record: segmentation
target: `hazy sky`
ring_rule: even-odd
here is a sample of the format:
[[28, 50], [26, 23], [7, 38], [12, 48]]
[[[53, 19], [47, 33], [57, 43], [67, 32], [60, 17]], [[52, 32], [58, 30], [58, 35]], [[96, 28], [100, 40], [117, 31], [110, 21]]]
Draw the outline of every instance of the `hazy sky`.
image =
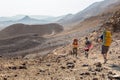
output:
[[73, 14], [78, 12], [82, 10], [91, 4], [95, 2], [101, 1], [103, 0], [0, 0], [0, 17], [3, 16], [7, 16], [22, 15], [22, 14], [27, 15], [46, 15], [57, 16], [66, 14], [70, 13], [74, 13]]

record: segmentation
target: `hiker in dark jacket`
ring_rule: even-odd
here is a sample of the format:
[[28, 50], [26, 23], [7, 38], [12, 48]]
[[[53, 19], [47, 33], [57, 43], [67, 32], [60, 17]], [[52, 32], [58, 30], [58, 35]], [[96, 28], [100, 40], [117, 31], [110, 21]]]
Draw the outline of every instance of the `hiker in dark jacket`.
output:
[[89, 54], [89, 50], [93, 48], [93, 46], [91, 42], [92, 41], [89, 41], [88, 37], [85, 37], [86, 41], [85, 42], [85, 50], [84, 48], [85, 52], [85, 55], [88, 59]]
[[107, 53], [109, 49], [109, 47], [111, 44], [112, 40], [111, 31], [110, 30], [112, 29], [107, 26], [103, 32], [104, 33], [100, 36], [100, 40], [98, 40], [102, 42], [102, 49], [101, 54], [102, 54], [104, 59], [104, 63], [108, 62], [107, 61]]

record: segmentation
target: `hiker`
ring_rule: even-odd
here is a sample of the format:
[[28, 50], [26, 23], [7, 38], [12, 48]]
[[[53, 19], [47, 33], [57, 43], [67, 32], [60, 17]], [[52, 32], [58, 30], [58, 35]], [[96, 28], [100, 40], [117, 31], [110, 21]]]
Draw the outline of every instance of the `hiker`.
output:
[[72, 55], [76, 57], [77, 57], [78, 52], [77, 54], [78, 46], [78, 39], [74, 39], [73, 41], [73, 45], [72, 43], [73, 47]]
[[85, 50], [84, 48], [85, 52], [85, 57], [89, 58], [88, 57], [89, 53], [88, 53], [91, 48], [92, 50], [93, 46], [91, 42], [92, 41], [89, 41], [88, 37], [85, 37], [85, 41], [86, 39], [85, 44]]
[[103, 55], [104, 61], [104, 65], [107, 61], [107, 53], [111, 44], [112, 40], [111, 31], [111, 29], [107, 26], [103, 32], [104, 33], [100, 36], [100, 40], [98, 40], [102, 42], [102, 48], [101, 46], [102, 49], [101, 54]]

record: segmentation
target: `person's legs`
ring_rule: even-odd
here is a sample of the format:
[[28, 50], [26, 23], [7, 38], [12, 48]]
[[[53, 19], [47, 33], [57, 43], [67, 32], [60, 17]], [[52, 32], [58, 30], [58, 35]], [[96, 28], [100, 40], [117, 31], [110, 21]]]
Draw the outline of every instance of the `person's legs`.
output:
[[75, 48], [75, 55], [77, 58], [77, 48]]
[[89, 49], [88, 49], [86, 50], [85, 51], [85, 57], [88, 58], [89, 52], [88, 54]]
[[77, 57], [77, 48], [73, 48], [73, 56]]
[[87, 51], [85, 51], [85, 57], [87, 57]]
[[107, 53], [104, 54], [105, 59], [107, 59]]
[[73, 48], [73, 52], [72, 54], [74, 57], [75, 52], [75, 48]]
[[107, 59], [105, 53], [102, 53], [104, 59], [104, 63], [106, 63]]
[[77, 47], [76, 50], [76, 58], [77, 56], [78, 53], [77, 52]]
[[104, 46], [103, 44], [102, 49], [102, 54], [104, 59], [104, 63], [108, 62], [107, 61], [107, 53], [109, 49], [109, 47], [108, 46]]
[[108, 62], [107, 61], [107, 57], [106, 54], [108, 53], [105, 53], [104, 56], [104, 63]]

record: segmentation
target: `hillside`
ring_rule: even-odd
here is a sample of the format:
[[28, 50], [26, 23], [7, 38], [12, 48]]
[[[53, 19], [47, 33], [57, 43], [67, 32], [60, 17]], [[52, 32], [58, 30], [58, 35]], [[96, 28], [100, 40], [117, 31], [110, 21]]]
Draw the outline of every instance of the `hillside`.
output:
[[[110, 18], [112, 18], [110, 17], [114, 15], [113, 14], [117, 12], [118, 10], [119, 12], [120, 7], [120, 3], [119, 2], [111, 5], [109, 5], [109, 6], [104, 12], [97, 14], [99, 15], [93, 16], [88, 18], [83, 20], [83, 21], [73, 24], [66, 26], [69, 30], [69, 34], [71, 32], [74, 32], [87, 29], [92, 29], [96, 30], [97, 29]], [[68, 32], [67, 30], [66, 32]]]
[[[59, 33], [63, 31], [63, 27], [61, 25], [53, 23], [49, 24], [41, 25], [31, 25], [19, 24], [15, 24], [8, 27], [1, 31], [0, 32], [0, 55], [5, 56], [24, 56], [33, 52], [39, 52], [37, 51], [45, 52], [42, 54], [45, 54], [57, 47], [63, 44], [63, 43], [56, 44], [56, 42], [57, 41], [53, 41], [46, 37], [49, 37]], [[51, 44], [52, 41], [52, 46]], [[55, 42], [55, 44], [53, 43]]]
[[[39, 57], [33, 58], [17, 58], [11, 59], [13, 58], [7, 58], [1, 57], [0, 60], [1, 61], [0, 66], [1, 64], [0, 71], [0, 79], [3, 80], [7, 79], [8, 80], [45, 80], [66, 80], [64, 79], [71, 80], [75, 80], [73, 79], [80, 80], [119, 80], [120, 78], [120, 70], [119, 66], [120, 62], [119, 63], [120, 59], [119, 50], [115, 50], [116, 49], [118, 48], [114, 45], [120, 46], [116, 44], [119, 43], [120, 43], [120, 41], [117, 41], [117, 43], [113, 42], [115, 43], [113, 44], [111, 49], [113, 49], [112, 54], [109, 54], [109, 59], [107, 64], [103, 64], [102, 65], [103, 61], [101, 54], [98, 52], [99, 53], [94, 52], [92, 55], [91, 53], [89, 59], [86, 59], [83, 52], [79, 52], [79, 58], [76, 58], [70, 55], [63, 55], [66, 53], [60, 54], [52, 54], [52, 53], [48, 55], [49, 56], [43, 58]], [[114, 53], [114, 49], [115, 51]]]
[[111, 8], [110, 7], [114, 9], [114, 5], [119, 4], [120, 2], [119, 0], [103, 0], [105, 1], [97, 2], [92, 4], [82, 11], [79, 12], [73, 15], [72, 14], [72, 19], [70, 14], [70, 18], [64, 18], [59, 21], [61, 24], [69, 26], [70, 25], [74, 25], [72, 24], [78, 23], [84, 20], [85, 19], [90, 18], [88, 17], [96, 16], [105, 12], [107, 12], [105, 11], [109, 9], [107, 8]]
[[1, 31], [0, 32], [0, 38], [4, 38], [16, 36], [22, 35], [26, 35], [33, 34], [31, 35], [35, 34], [40, 36], [52, 34], [54, 31], [54, 34], [58, 33], [62, 31], [63, 31], [63, 27], [62, 26], [58, 24], [52, 23], [52, 24], [38, 25], [31, 25], [19, 24], [15, 24], [10, 26], [6, 28]]

